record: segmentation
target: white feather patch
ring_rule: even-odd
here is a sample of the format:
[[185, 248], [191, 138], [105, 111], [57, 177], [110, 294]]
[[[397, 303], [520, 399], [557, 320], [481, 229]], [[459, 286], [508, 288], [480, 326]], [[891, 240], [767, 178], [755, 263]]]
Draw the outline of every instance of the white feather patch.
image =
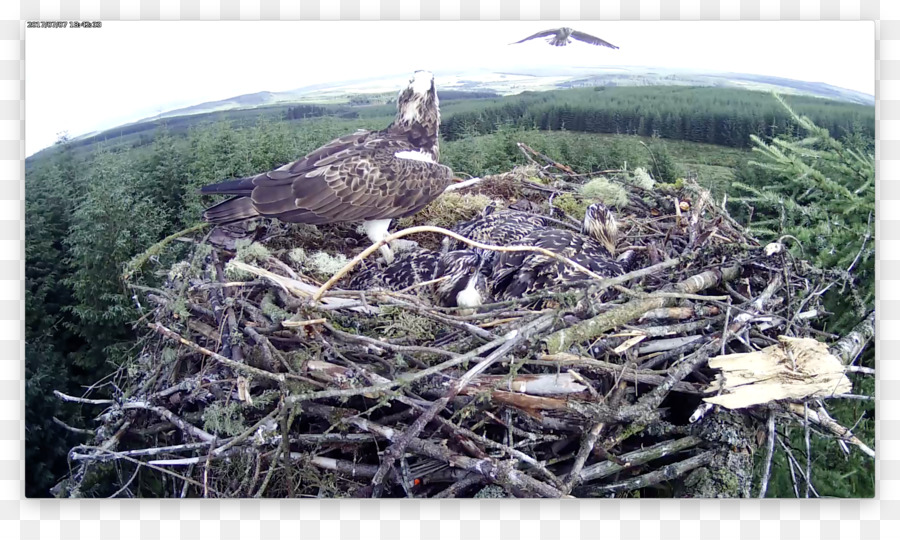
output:
[[482, 297], [476, 287], [476, 278], [472, 276], [469, 280], [466, 288], [461, 291], [457, 294], [457, 306], [464, 308], [473, 308], [482, 305]]
[[428, 71], [416, 71], [410, 84], [410, 86], [415, 94], [427, 94], [431, 89], [433, 81], [433, 74]]
[[381, 240], [388, 236], [388, 230], [392, 219], [383, 219], [381, 220], [364, 221], [363, 226], [367, 235], [373, 243]]
[[401, 159], [406, 159], [424, 162], [429, 163], [434, 163], [434, 160], [430, 153], [422, 151], [410, 151], [400, 151], [395, 153], [394, 156]]

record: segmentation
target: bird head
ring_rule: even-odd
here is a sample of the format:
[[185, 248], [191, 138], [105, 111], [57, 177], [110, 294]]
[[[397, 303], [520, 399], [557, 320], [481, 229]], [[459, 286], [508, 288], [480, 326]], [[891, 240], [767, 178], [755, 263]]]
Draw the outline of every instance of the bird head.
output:
[[489, 269], [483, 256], [472, 250], [456, 250], [444, 254], [438, 262], [435, 277], [445, 277], [449, 278], [436, 284], [435, 294], [439, 303], [444, 306], [466, 308], [470, 309], [475, 308], [488, 301], [488, 292], [487, 273]]
[[604, 205], [600, 203], [596, 203], [589, 206], [586, 211], [582, 227], [582, 233], [587, 234], [599, 242], [604, 246], [611, 256], [615, 256], [618, 239], [618, 224], [612, 212]]
[[414, 73], [406, 87], [399, 92], [398, 99], [398, 109], [393, 126], [408, 132], [411, 142], [422, 148], [434, 152], [436, 160], [437, 155], [440, 119], [439, 101], [435, 87], [433, 74], [429, 71], [419, 70]]

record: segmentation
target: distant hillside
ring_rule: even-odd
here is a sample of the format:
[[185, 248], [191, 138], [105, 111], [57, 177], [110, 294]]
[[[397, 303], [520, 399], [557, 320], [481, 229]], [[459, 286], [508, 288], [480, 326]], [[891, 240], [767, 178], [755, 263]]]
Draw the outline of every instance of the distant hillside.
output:
[[[530, 69], [526, 72], [479, 72], [437, 73], [436, 77], [443, 96], [449, 91], [458, 91], [507, 95], [529, 90], [542, 90], [588, 86], [650, 86], [669, 85], [730, 87], [814, 96], [874, 106], [874, 96], [817, 82], [811, 82], [752, 74], [701, 72], [664, 68], [627, 66], [614, 68], [592, 67], [546, 67]], [[364, 94], [395, 93], [394, 89], [402, 85], [404, 76], [394, 75], [368, 80], [358, 80], [310, 85], [283, 92], [262, 91], [177, 109], [152, 117], [143, 119], [138, 122], [225, 110], [256, 107], [287, 103], [315, 103], [339, 101], [349, 94]]]
[[857, 91], [841, 88], [818, 82], [809, 82], [777, 77], [735, 73], [692, 73], [660, 69], [661, 70], [625, 71], [616, 71], [584, 77], [575, 78], [558, 86], [562, 88], [594, 86], [660, 86], [667, 85], [690, 86], [707, 86], [766, 91], [831, 99], [864, 105], [874, 106], [874, 96]]
[[[752, 128], [736, 130], [725, 144], [743, 146], [748, 133], [764, 133], [766, 124], [771, 126], [774, 102], [767, 93], [774, 91], [801, 99], [800, 112], [808, 112], [807, 106], [817, 110], [824, 106], [832, 110], [816, 117], [843, 131], [858, 116], [866, 126], [875, 113], [871, 105], [871, 96], [823, 84], [744, 74], [699, 74], [660, 69], [615, 68], [596, 73], [600, 68], [568, 68], [552, 71], [542, 67], [533, 73], [491, 73], [445, 74], [437, 77], [445, 124], [444, 135], [450, 139], [470, 130], [485, 134], [495, 129], [497, 119], [524, 127], [532, 126], [544, 129], [574, 129], [589, 116], [607, 109], [619, 119], [612, 128], [604, 127], [611, 121], [602, 117], [590, 122], [598, 127], [584, 127], [584, 132], [658, 134], [662, 137], [721, 143], [720, 134], [733, 129], [734, 121], [727, 130], [715, 126], [716, 136], [684, 135], [698, 130], [692, 126], [671, 126], [672, 118], [657, 119], [647, 114], [654, 109], [651, 103], [668, 95], [665, 88], [680, 94], [677, 117], [685, 117], [683, 110], [704, 108], [696, 99], [702, 95], [704, 100], [711, 95], [698, 91], [719, 89], [737, 102], [765, 103], [766, 112], [758, 114]], [[262, 118], [295, 121], [318, 117], [330, 117], [351, 122], [385, 120], [394, 115], [395, 88], [403, 84], [390, 76], [376, 81], [316, 85], [289, 92], [259, 92], [170, 111], [155, 117], [74, 138], [69, 146], [76, 150], [101, 142], [116, 145], [140, 146], [152, 140], [152, 132], [164, 124], [174, 134], [182, 134], [195, 125], [226, 120], [238, 127], [253, 125]], [[571, 119], [550, 115], [541, 119], [534, 116], [535, 109], [526, 115], [520, 106], [534, 107], [535, 102], [549, 99], [578, 102], [583, 86], [613, 92], [602, 96], [593, 91], [588, 95], [588, 110]], [[627, 115], [614, 112], [615, 102], [638, 100]], [[722, 123], [724, 117], [720, 114], [705, 119], [704, 133], [712, 133], [712, 124]], [[28, 157], [26, 165], [55, 151], [53, 146]], [[835, 123], [833, 112], [838, 108], [845, 117]], [[618, 125], [625, 116], [634, 118], [633, 124]], [[735, 109], [726, 103], [724, 111], [728, 117]], [[453, 116], [459, 112], [468, 113], [454, 122]], [[564, 117], [572, 113], [562, 110]], [[846, 107], [860, 107], [852, 111]]]

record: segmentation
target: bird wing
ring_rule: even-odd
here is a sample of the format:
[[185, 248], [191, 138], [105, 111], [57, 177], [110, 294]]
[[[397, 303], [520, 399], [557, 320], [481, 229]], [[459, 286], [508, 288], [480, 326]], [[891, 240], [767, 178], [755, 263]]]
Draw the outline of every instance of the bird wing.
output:
[[398, 218], [415, 213], [443, 192], [452, 179], [452, 173], [448, 167], [432, 162], [397, 158], [396, 152], [418, 150], [404, 139], [392, 138], [380, 132], [358, 132], [334, 140], [299, 160], [253, 178], [254, 188], [251, 195], [254, 206], [260, 214], [289, 222], [313, 224]]
[[545, 37], [557, 34], [558, 29], [551, 29], [536, 33], [519, 41], [513, 43], [511, 44], [516, 44], [520, 43], [537, 38], [541, 37]]
[[614, 49], [618, 49], [618, 47], [604, 40], [588, 34], [578, 31], [573, 31], [570, 37], [589, 44], [608, 47]]
[[[497, 297], [514, 298], [562, 283], [589, 277], [570, 265], [550, 257], [535, 252], [503, 252], [497, 260], [494, 267], [492, 290]], [[622, 274], [621, 267], [611, 259], [601, 245], [588, 237], [568, 231], [548, 229], [544, 229], [528, 235], [511, 245], [529, 245], [543, 248], [568, 258], [596, 273], [606, 276]]]

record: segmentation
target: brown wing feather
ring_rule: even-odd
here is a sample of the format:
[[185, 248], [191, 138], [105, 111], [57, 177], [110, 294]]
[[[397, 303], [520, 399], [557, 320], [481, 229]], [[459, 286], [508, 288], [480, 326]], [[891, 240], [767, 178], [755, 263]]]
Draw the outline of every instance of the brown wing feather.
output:
[[511, 44], [515, 44], [522, 43], [529, 40], [541, 37], [545, 37], [558, 34], [559, 29], [551, 29], [536, 33], [519, 41], [513, 43]]
[[608, 47], [614, 49], [620, 48], [604, 40], [583, 32], [577, 31], [573, 31], [570, 37], [589, 44]]
[[394, 154], [399, 151], [416, 149], [406, 141], [371, 133], [358, 133], [337, 139], [299, 160], [273, 171], [257, 176], [251, 198], [260, 214], [285, 221], [315, 224], [349, 221], [396, 218], [415, 213], [443, 192], [452, 179], [452, 172], [445, 166], [435, 163], [396, 158]]

